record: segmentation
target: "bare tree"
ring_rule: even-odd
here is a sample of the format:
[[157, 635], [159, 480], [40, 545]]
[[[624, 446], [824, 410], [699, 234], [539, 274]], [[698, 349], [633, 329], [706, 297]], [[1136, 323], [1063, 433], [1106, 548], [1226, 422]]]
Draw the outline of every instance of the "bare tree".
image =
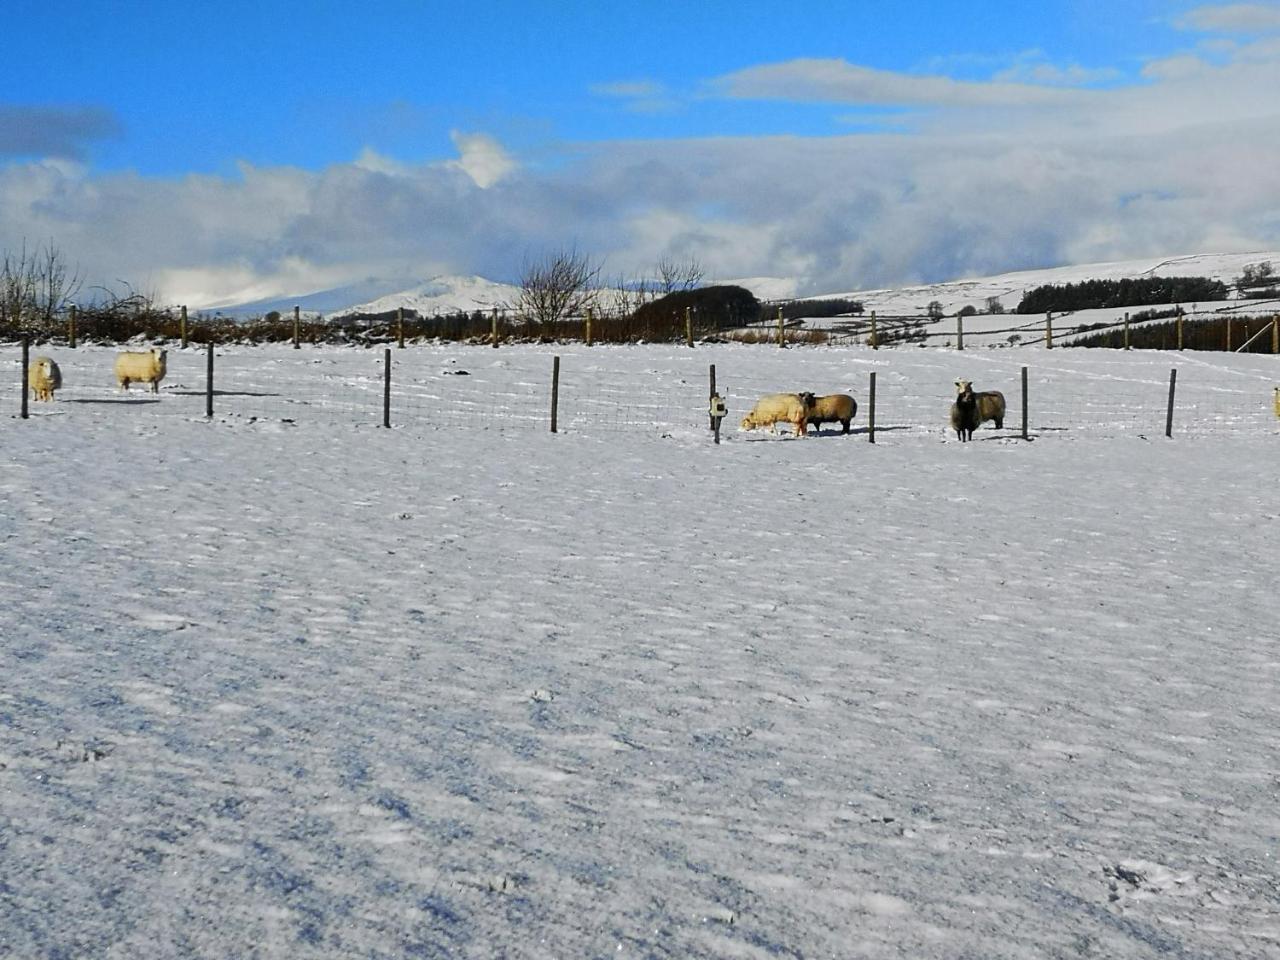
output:
[[600, 266], [573, 247], [550, 254], [538, 262], [526, 262], [522, 272], [520, 290], [515, 308], [527, 322], [551, 323], [585, 314], [586, 309], [597, 303]]
[[601, 308], [607, 313], [619, 317], [629, 316], [645, 304], [653, 300], [657, 296], [654, 282], [646, 278], [630, 278], [620, 274], [609, 289], [602, 292]]
[[60, 249], [50, 242], [39, 253], [37, 272], [36, 309], [41, 320], [48, 324], [65, 311], [79, 293], [84, 281], [78, 269], [70, 270]]
[[700, 263], [693, 257], [678, 261], [673, 258], [664, 256], [660, 258], [656, 266], [659, 286], [663, 295], [678, 291], [694, 289], [700, 285], [706, 273]]
[[78, 271], [70, 271], [61, 250], [52, 243], [37, 251], [29, 251], [25, 243], [19, 252], [5, 251], [0, 259], [0, 320], [15, 327], [36, 325], [47, 326], [66, 308], [79, 291], [82, 283]]

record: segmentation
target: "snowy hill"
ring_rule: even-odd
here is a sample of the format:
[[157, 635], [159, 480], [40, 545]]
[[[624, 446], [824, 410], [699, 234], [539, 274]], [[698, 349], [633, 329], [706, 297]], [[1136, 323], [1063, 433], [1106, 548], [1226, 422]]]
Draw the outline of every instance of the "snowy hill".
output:
[[359, 313], [383, 313], [402, 307], [424, 316], [491, 309], [514, 302], [519, 294], [519, 287], [499, 283], [475, 276], [441, 276], [432, 278], [413, 286], [383, 295], [369, 301], [353, 305], [337, 311], [339, 315]]
[[[1045, 284], [1062, 284], [1091, 279], [1113, 279], [1164, 276], [1205, 276], [1229, 283], [1240, 275], [1246, 265], [1269, 261], [1280, 265], [1280, 250], [1231, 254], [1200, 254], [1063, 266], [893, 288], [861, 289], [810, 296], [804, 300], [843, 298], [861, 300], [867, 312], [874, 310], [881, 316], [924, 316], [931, 302], [937, 301], [948, 318], [967, 305], [985, 312], [989, 298], [996, 298], [1007, 312], [1014, 310], [1026, 291]], [[286, 298], [259, 301], [225, 308], [223, 312], [247, 316], [275, 310], [287, 312], [297, 303], [305, 312], [341, 316], [359, 313], [387, 313], [401, 307], [425, 316], [505, 307], [518, 299], [519, 287], [474, 276], [447, 275], [419, 281], [412, 278], [368, 278], [345, 286]], [[745, 287], [763, 302], [794, 298], [798, 283], [795, 279], [762, 276], [721, 281]], [[980, 333], [985, 325], [982, 316], [966, 321], [966, 331]], [[996, 326], [1008, 326], [1003, 319]]]
[[1173, 257], [1095, 263], [1006, 273], [991, 276], [895, 288], [863, 290], [806, 298], [814, 300], [832, 297], [843, 297], [860, 300], [866, 309], [888, 315], [897, 314], [923, 315], [931, 301], [939, 301], [945, 314], [953, 314], [969, 304], [982, 311], [989, 297], [998, 298], [1006, 311], [1015, 309], [1025, 292], [1042, 285], [1079, 282], [1090, 279], [1202, 276], [1221, 280], [1228, 285], [1241, 274], [1246, 265], [1267, 261], [1280, 264], [1280, 251], [1261, 251], [1239, 254], [1202, 254]]

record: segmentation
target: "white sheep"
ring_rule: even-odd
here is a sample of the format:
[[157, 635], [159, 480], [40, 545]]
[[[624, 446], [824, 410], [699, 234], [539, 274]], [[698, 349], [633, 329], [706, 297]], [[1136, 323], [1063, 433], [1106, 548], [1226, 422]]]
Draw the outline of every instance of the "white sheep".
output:
[[748, 414], [741, 420], [740, 429], [748, 430], [769, 425], [776, 433], [776, 424], [780, 422], [790, 423], [794, 428], [797, 435], [805, 435], [807, 419], [812, 406], [814, 395], [810, 393], [781, 393], [767, 395], [759, 399]]
[[807, 419], [809, 424], [819, 429], [824, 422], [839, 422], [842, 426], [842, 433], [846, 434], [850, 433], [850, 422], [856, 414], [857, 404], [853, 397], [845, 394], [834, 394], [815, 398]]
[[37, 356], [28, 368], [28, 386], [31, 390], [35, 401], [52, 401], [54, 392], [62, 386], [62, 379], [60, 369], [56, 362], [47, 356]]
[[123, 352], [117, 355], [114, 367], [115, 375], [120, 386], [127, 391], [131, 382], [149, 383], [153, 393], [158, 393], [159, 382], [165, 377], [167, 370], [166, 366], [167, 350], [153, 349], [146, 352]]
[[[978, 420], [978, 425], [988, 420], [993, 420], [997, 429], [1002, 429], [1006, 410], [1006, 402], [1003, 394], [998, 391], [973, 392], [977, 404]], [[971, 381], [956, 380], [955, 384], [958, 394], [968, 390], [973, 393]]]

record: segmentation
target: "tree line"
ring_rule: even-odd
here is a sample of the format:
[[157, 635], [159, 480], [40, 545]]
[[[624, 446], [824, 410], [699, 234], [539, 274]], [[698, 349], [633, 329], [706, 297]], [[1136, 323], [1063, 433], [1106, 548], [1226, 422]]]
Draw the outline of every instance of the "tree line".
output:
[[1093, 279], [1060, 285], [1043, 285], [1035, 288], [1025, 294], [1015, 310], [1020, 314], [1058, 313], [1091, 309], [1112, 308], [1158, 304], [1220, 301], [1228, 298], [1228, 288], [1222, 281], [1204, 277], [1147, 277], [1112, 280]]

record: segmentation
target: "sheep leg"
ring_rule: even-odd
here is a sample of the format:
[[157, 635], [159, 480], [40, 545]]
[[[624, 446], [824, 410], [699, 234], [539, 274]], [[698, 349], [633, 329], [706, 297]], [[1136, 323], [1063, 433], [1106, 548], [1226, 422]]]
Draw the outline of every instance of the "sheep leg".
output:
[[842, 427], [842, 434], [848, 434], [850, 431], [850, 422], [849, 418], [841, 421]]

